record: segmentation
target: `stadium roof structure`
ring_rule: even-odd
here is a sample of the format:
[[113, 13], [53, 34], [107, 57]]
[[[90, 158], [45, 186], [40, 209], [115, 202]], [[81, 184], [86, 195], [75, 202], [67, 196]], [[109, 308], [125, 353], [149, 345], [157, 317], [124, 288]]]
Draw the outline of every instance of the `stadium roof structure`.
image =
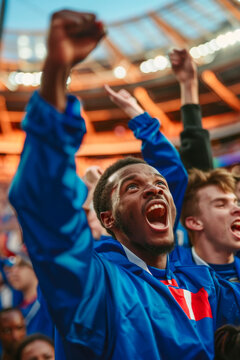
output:
[[[87, 60], [74, 68], [69, 79], [69, 91], [80, 97], [82, 101], [88, 130], [84, 143], [77, 155], [78, 163], [84, 168], [93, 163], [104, 165], [116, 158], [129, 154], [140, 154], [140, 144], [133, 136], [127, 125], [128, 120], [125, 114], [111, 103], [102, 86], [107, 83], [116, 90], [124, 87], [134, 95], [142, 106], [152, 115], [160, 119], [163, 132], [177, 147], [179, 143], [179, 135], [182, 129], [180, 118], [180, 91], [169, 65], [168, 52], [173, 48], [188, 48], [198, 65], [200, 86], [200, 100], [203, 116], [203, 124], [210, 132], [216, 164], [226, 166], [240, 162], [240, 8], [240, 0], [169, 0], [160, 2], [159, 7], [152, 11], [120, 21], [107, 24], [107, 36]], [[42, 66], [46, 52], [45, 41], [47, 32], [21, 30], [17, 31], [6, 30], [3, 34], [1, 58], [0, 91], [0, 166], [3, 176], [10, 177], [15, 172], [25, 136], [20, 127], [26, 104], [34, 90], [39, 86]]]

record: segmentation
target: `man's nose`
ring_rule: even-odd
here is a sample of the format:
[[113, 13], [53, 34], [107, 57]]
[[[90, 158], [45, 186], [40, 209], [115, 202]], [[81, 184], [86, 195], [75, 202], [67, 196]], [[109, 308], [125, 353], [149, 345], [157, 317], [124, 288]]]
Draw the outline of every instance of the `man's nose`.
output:
[[239, 203], [235, 203], [233, 206], [232, 212], [235, 214], [236, 213], [238, 213], [240, 216], [240, 203], [238, 202]]
[[153, 184], [149, 184], [151, 185], [147, 185], [144, 190], [143, 195], [144, 197], [148, 197], [154, 195], [161, 194], [163, 193], [163, 189], [160, 188], [160, 187]]

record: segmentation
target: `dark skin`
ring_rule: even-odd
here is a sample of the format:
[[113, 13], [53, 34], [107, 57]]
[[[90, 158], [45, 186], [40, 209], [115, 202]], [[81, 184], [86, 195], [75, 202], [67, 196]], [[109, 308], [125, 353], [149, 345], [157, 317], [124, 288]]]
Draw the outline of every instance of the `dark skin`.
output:
[[174, 244], [173, 227], [176, 214], [175, 206], [169, 189], [166, 181], [158, 171], [149, 165], [139, 164], [125, 166], [116, 172], [109, 178], [109, 182], [112, 183], [112, 190], [111, 197], [112, 209], [101, 213], [101, 219], [104, 226], [115, 234], [116, 239], [120, 242], [149, 265], [164, 269], [166, 266], [167, 254], [172, 248]]
[[5, 355], [4, 358], [6, 360], [12, 359], [13, 354], [18, 344], [26, 335], [26, 330], [25, 323], [23, 315], [19, 311], [15, 310], [11, 310], [0, 314], [0, 339], [3, 349]]
[[48, 54], [44, 65], [42, 81], [40, 91], [40, 95], [60, 112], [64, 112], [66, 105], [66, 81], [73, 66], [82, 61], [88, 56], [97, 45], [105, 33], [103, 24], [97, 20], [95, 15], [90, 13], [85, 13], [66, 10], [63, 10], [53, 14], [49, 31], [47, 46], [48, 50]]

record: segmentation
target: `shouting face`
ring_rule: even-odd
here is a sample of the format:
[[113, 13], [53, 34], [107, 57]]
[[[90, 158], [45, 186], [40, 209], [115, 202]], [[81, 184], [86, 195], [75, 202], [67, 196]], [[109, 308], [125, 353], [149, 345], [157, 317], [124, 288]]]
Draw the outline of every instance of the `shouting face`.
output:
[[198, 191], [199, 203], [199, 214], [198, 219], [200, 220], [201, 228], [207, 241], [209, 241], [215, 249], [220, 250], [222, 249], [229, 252], [233, 252], [240, 249], [240, 208], [237, 204], [237, 199], [235, 194], [230, 192], [226, 193], [222, 191], [219, 187], [212, 185], [203, 188]]
[[157, 170], [150, 166], [145, 164], [135, 164], [126, 166], [120, 169], [109, 178], [109, 181], [112, 185], [111, 199], [112, 205], [112, 209], [101, 214], [102, 220], [105, 226], [113, 231], [117, 239], [137, 255], [143, 259], [151, 255], [165, 254], [171, 250], [174, 244], [173, 227], [176, 214], [175, 206], [166, 181], [163, 177]]

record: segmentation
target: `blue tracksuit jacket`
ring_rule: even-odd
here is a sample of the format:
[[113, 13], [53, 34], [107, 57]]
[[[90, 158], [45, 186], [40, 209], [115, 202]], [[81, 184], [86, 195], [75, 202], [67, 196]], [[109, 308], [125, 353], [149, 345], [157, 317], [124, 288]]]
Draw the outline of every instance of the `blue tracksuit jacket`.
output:
[[[170, 258], [171, 264], [174, 264], [174, 266], [182, 266], [182, 264], [186, 265], [190, 265], [190, 266], [195, 264], [192, 254], [191, 247], [187, 248], [186, 247], [176, 246], [176, 248], [170, 254]], [[236, 270], [236, 272], [235, 276], [239, 279], [240, 279], [240, 260], [236, 255], [234, 258], [234, 262]], [[227, 278], [227, 267], [226, 270], [226, 274], [223, 274], [223, 270], [222, 270], [222, 274], [218, 274], [217, 270], [215, 270], [218, 275], [219, 276]], [[221, 268], [224, 269], [224, 265]]]
[[87, 191], [85, 184], [76, 175], [74, 157], [85, 131], [85, 124], [81, 117], [74, 115], [79, 105], [73, 98], [69, 98], [68, 106], [65, 114], [61, 114], [45, 102], [35, 93], [29, 105], [27, 114], [22, 127], [28, 132], [19, 167], [10, 191], [10, 201], [17, 211], [26, 244], [44, 296], [48, 302], [49, 310], [63, 339], [67, 359], [110, 359], [117, 360], [174, 359], [194, 360], [214, 359], [213, 337], [216, 327], [229, 322], [240, 323], [240, 287], [216, 278], [214, 273], [209, 267], [192, 265], [178, 267], [168, 264], [165, 270], [149, 268], [138, 258], [132, 254], [127, 253], [117, 241], [110, 239], [95, 246], [82, 205], [86, 199]]

